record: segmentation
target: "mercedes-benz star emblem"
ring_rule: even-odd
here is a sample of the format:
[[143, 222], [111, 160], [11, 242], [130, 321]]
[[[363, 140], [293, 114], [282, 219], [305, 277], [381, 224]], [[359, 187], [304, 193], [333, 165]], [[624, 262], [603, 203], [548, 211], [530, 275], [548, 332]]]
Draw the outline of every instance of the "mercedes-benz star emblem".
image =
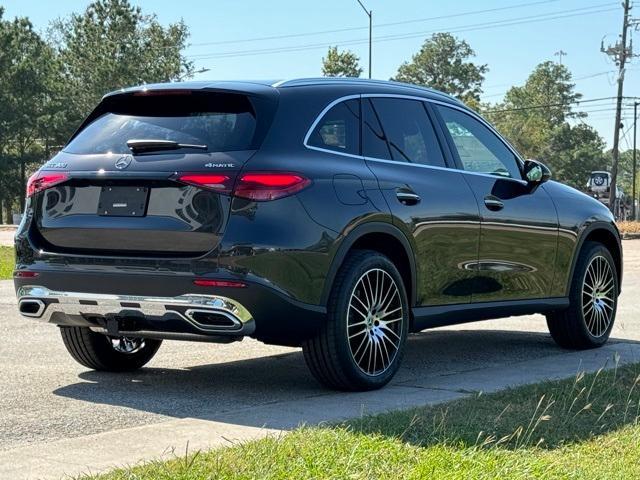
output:
[[130, 155], [125, 155], [121, 157], [115, 162], [115, 167], [120, 170], [122, 170], [126, 168], [131, 164], [132, 158]]

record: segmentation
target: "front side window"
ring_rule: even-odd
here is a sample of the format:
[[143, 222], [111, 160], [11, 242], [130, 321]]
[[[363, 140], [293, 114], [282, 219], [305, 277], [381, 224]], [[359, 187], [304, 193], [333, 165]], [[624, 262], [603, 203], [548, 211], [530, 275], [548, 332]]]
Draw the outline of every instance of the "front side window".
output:
[[359, 155], [360, 147], [360, 108], [358, 99], [352, 99], [337, 104], [330, 109], [320, 120], [312, 132], [307, 142], [308, 146], [320, 148], [348, 154]]
[[104, 113], [88, 125], [64, 147], [64, 151], [75, 154], [131, 153], [126, 142], [133, 139], [164, 140], [187, 144], [206, 145], [209, 152], [231, 151], [253, 149], [257, 120], [251, 104], [245, 96], [232, 94], [188, 93], [178, 95], [125, 96], [121, 98], [109, 99], [109, 107]]
[[472, 172], [489, 174], [520, 179], [521, 177], [517, 159], [508, 147], [488, 128], [479, 121], [459, 110], [443, 106], [437, 105], [437, 109], [441, 115], [457, 151], [464, 170]]
[[415, 100], [392, 98], [373, 98], [372, 103], [377, 116], [382, 124], [392, 159], [396, 161], [401, 161], [441, 167], [445, 167], [445, 161], [437, 138], [423, 102]]

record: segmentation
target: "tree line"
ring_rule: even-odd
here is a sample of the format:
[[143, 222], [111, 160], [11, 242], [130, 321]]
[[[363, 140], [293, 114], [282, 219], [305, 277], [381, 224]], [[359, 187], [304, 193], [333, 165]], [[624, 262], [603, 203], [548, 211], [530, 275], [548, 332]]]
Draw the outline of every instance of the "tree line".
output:
[[[606, 144], [596, 130], [584, 122], [585, 113], [576, 111], [576, 105], [583, 97], [576, 89], [570, 72], [566, 66], [550, 61], [544, 62], [535, 67], [523, 85], [510, 87], [502, 101], [494, 104], [481, 101], [482, 88], [485, 76], [489, 69], [488, 65], [474, 62], [475, 52], [467, 42], [447, 33], [436, 33], [426, 40], [418, 52], [399, 66], [397, 73], [391, 80], [426, 86], [445, 92], [461, 100], [487, 118], [516, 148], [523, 156], [543, 161], [552, 169], [554, 178], [580, 189], [584, 188], [591, 172], [595, 170], [607, 170], [611, 164], [611, 152], [606, 150]], [[359, 77], [362, 72], [357, 55], [348, 50], [338, 51], [338, 47], [330, 47], [322, 62], [322, 73], [326, 76]], [[628, 195], [632, 191], [632, 149], [621, 153], [618, 184]]]
[[27, 18], [4, 19], [4, 11], [0, 6], [0, 222], [12, 223], [11, 214], [22, 210], [26, 177], [45, 160], [62, 147], [77, 127], [105, 93], [134, 84], [174, 81], [190, 76], [194, 67], [183, 54], [189, 34], [187, 27], [182, 21], [163, 27], [154, 15], [144, 14], [139, 7], [132, 6], [128, 0], [98, 0], [88, 6], [85, 11], [51, 23], [45, 35], [38, 33]]
[[[0, 6], [0, 222], [12, 223], [11, 214], [22, 211], [27, 176], [62, 147], [77, 127], [105, 93], [124, 87], [144, 83], [178, 81], [192, 76], [195, 67], [184, 54], [190, 32], [182, 21], [162, 26], [154, 14], [147, 14], [128, 0], [96, 0], [83, 11], [51, 22], [45, 33], [37, 32], [28, 18], [6, 19]], [[587, 124], [568, 120], [579, 120], [585, 115], [575, 110], [575, 102], [583, 97], [575, 89], [571, 74], [566, 67], [552, 62], [545, 62], [537, 66], [523, 85], [511, 87], [501, 102], [495, 104], [481, 103], [482, 86], [489, 66], [474, 62], [475, 52], [467, 42], [447, 33], [438, 33], [427, 39], [411, 60], [401, 64], [393, 80], [428, 86], [453, 95], [485, 115], [514, 145], [525, 157], [543, 160], [553, 169], [555, 178], [577, 187], [584, 187], [589, 172], [609, 166], [611, 154], [605, 151], [605, 143], [595, 130]], [[359, 77], [362, 73], [357, 54], [331, 47], [323, 60], [322, 75]], [[621, 155], [621, 186], [629, 193], [631, 181], [631, 151]]]

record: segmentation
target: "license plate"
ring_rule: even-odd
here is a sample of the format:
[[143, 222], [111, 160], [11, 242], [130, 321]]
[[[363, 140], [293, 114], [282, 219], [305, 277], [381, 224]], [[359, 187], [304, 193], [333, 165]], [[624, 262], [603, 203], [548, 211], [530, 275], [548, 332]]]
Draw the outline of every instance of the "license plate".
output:
[[109, 187], [102, 187], [99, 200], [97, 215], [103, 216], [141, 217], [145, 215], [147, 206], [149, 192], [149, 188], [145, 187], [115, 186]]

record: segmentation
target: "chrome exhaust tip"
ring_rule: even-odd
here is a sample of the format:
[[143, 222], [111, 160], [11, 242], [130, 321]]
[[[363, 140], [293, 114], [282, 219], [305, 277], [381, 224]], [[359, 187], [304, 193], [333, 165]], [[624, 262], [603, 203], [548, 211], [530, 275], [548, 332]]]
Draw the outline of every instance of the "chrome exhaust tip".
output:
[[242, 327], [242, 322], [232, 314], [226, 311], [207, 309], [188, 309], [184, 314], [187, 319], [197, 327], [203, 330], [216, 331], [225, 331], [240, 330]]
[[19, 311], [23, 316], [35, 318], [40, 318], [42, 315], [46, 307], [45, 303], [41, 300], [37, 299], [21, 299], [19, 302]]

